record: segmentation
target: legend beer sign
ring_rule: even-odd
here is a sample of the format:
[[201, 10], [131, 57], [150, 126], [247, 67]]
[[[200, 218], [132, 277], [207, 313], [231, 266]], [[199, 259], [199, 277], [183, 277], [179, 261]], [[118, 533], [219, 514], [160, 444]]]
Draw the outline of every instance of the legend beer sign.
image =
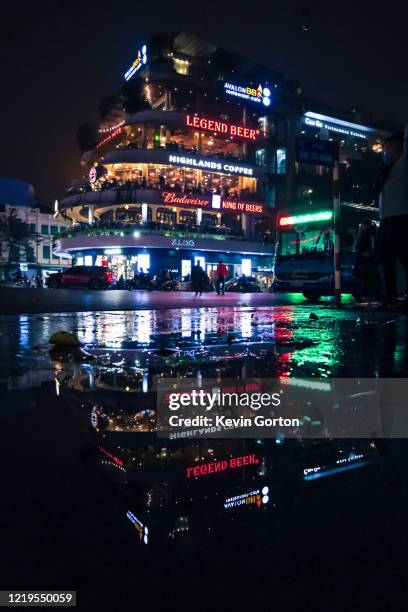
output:
[[217, 134], [246, 139], [254, 141], [259, 134], [259, 130], [215, 120], [211, 120], [197, 116], [186, 115], [186, 126], [197, 129], [210, 131]]

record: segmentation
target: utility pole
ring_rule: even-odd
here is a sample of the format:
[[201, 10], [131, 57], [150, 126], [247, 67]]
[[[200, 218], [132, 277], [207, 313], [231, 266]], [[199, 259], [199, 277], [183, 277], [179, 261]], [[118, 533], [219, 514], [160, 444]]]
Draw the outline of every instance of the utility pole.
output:
[[341, 307], [341, 260], [340, 251], [341, 247], [340, 240], [340, 186], [339, 163], [339, 143], [334, 143], [334, 150], [333, 181], [333, 218], [334, 240], [334, 273], [335, 295], [335, 299], [336, 307]]

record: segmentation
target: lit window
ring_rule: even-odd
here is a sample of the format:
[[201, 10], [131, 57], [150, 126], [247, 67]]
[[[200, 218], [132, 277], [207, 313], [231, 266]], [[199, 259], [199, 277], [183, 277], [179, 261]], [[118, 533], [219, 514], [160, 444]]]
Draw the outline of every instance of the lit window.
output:
[[184, 60], [176, 58], [174, 58], [174, 68], [177, 73], [183, 75], [188, 75], [189, 73], [190, 62], [188, 60]]

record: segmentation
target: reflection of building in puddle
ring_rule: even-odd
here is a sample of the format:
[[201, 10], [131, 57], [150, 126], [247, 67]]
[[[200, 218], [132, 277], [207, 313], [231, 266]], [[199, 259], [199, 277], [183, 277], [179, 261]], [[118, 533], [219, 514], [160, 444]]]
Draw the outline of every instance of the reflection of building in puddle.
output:
[[154, 539], [166, 539], [190, 533], [202, 533], [208, 535], [231, 528], [233, 534], [249, 521], [254, 521], [261, 529], [263, 517], [268, 521], [274, 520], [274, 510], [300, 498], [308, 487], [307, 500], [312, 495], [324, 496], [324, 488], [314, 489], [314, 475], [320, 474], [328, 477], [375, 463], [379, 458], [374, 443], [367, 441], [314, 441], [309, 444], [298, 442], [287, 449], [285, 442], [277, 446], [274, 441], [256, 440], [188, 440], [171, 442], [163, 440], [145, 444], [136, 433], [132, 438], [121, 438], [117, 445], [110, 445], [108, 436], [101, 434], [98, 443], [98, 461], [108, 476], [117, 481], [117, 469], [124, 474], [120, 489], [126, 491], [125, 504], [143, 525], [147, 525]]

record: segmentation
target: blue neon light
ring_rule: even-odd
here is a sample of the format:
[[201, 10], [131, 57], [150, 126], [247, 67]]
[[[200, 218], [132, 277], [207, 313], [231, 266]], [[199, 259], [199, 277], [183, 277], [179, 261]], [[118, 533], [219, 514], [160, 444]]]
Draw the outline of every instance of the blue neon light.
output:
[[367, 465], [368, 461], [360, 461], [355, 463], [344, 465], [337, 467], [330, 468], [324, 471], [320, 471], [304, 475], [303, 478], [305, 481], [309, 481], [314, 480], [328, 476], [334, 475], [340, 473], [354, 469]]

